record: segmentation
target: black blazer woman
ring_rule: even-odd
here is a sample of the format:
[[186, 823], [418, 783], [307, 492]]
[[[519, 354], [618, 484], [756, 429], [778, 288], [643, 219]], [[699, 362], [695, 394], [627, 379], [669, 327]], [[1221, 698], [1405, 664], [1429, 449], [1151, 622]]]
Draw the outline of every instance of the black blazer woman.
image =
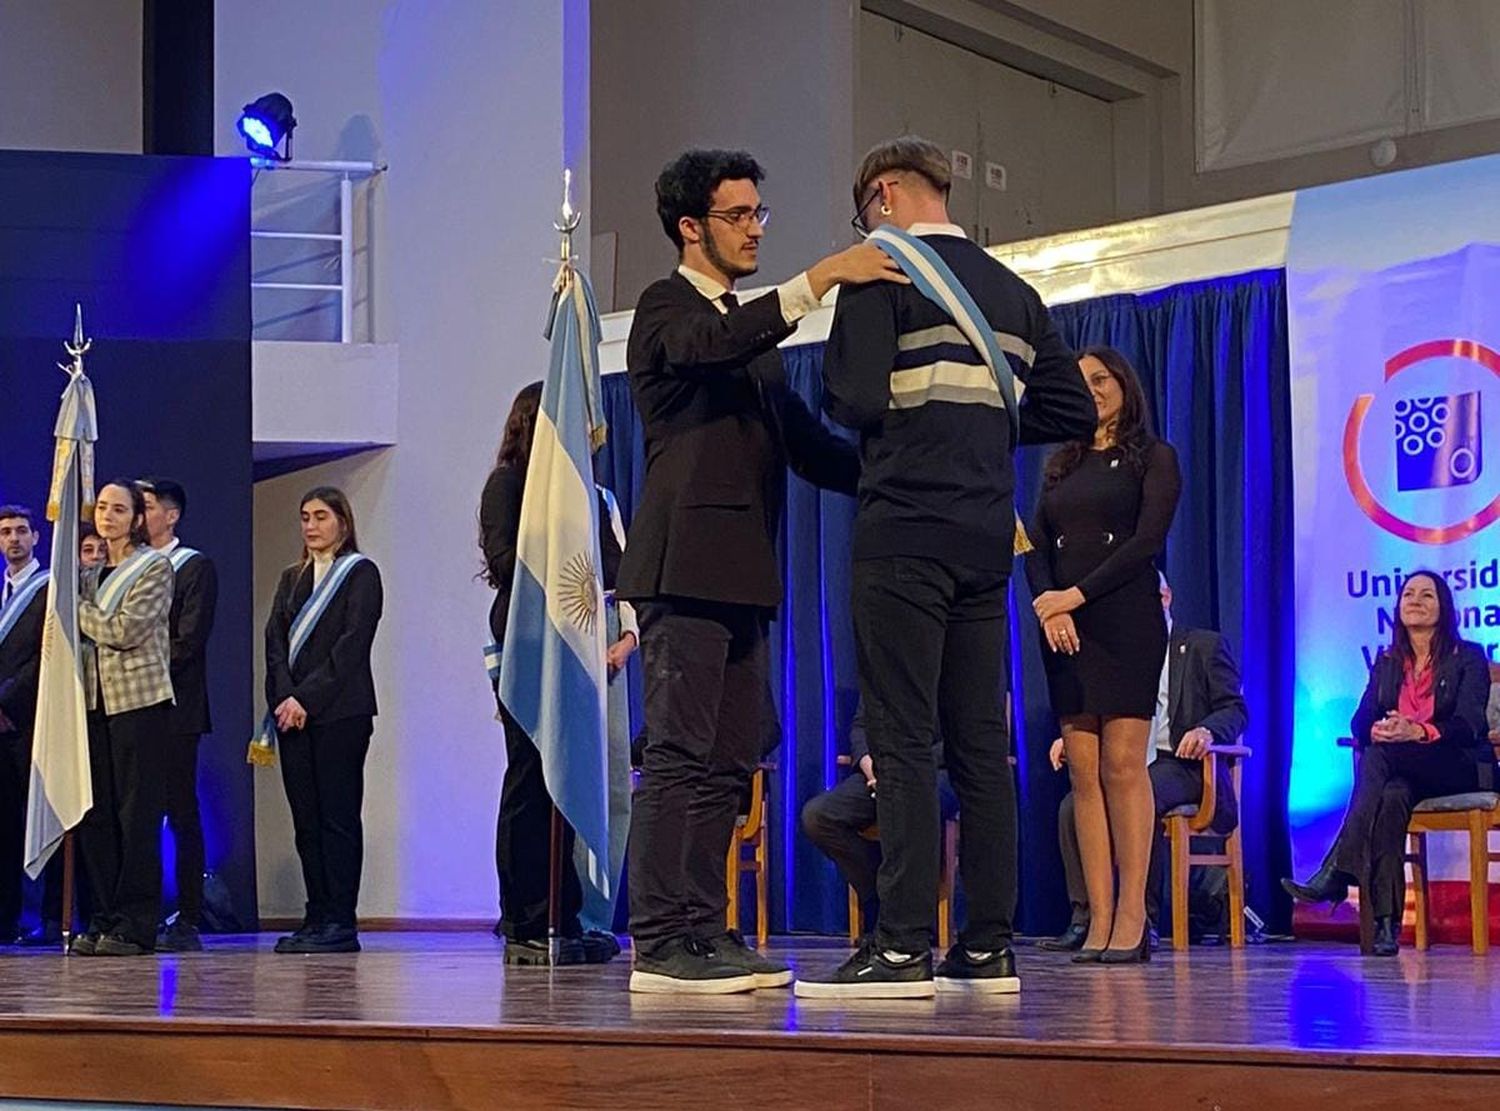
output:
[[1334, 846], [1325, 864], [1305, 885], [1284, 880], [1285, 889], [1303, 901], [1342, 901], [1349, 885], [1360, 885], [1362, 897], [1371, 901], [1376, 927], [1376, 955], [1396, 954], [1404, 899], [1406, 829], [1415, 805], [1429, 798], [1487, 789], [1493, 781], [1494, 754], [1487, 737], [1485, 711], [1489, 685], [1488, 661], [1482, 647], [1460, 639], [1452, 592], [1440, 575], [1420, 570], [1406, 578], [1398, 602], [1392, 645], [1377, 657], [1350, 728], [1360, 752], [1353, 794]]
[[92, 901], [87, 931], [74, 941], [73, 951], [86, 956], [134, 956], [154, 951], [161, 908], [160, 828], [165, 796], [167, 742], [173, 693], [169, 665], [169, 619], [174, 577], [169, 559], [151, 549], [146, 531], [144, 496], [132, 481], [115, 481], [101, 488], [95, 505], [95, 526], [108, 547], [106, 564], [81, 570], [78, 627], [85, 637], [84, 666], [93, 806], [79, 825], [78, 844]]
[[300, 506], [304, 557], [282, 573], [266, 628], [266, 696], [280, 751], [282, 772], [307, 894], [303, 926], [277, 942], [276, 952], [310, 953], [359, 951], [356, 914], [363, 859], [362, 807], [364, 766], [377, 710], [370, 655], [383, 604], [382, 581], [375, 563], [358, 552], [353, 512], [342, 490], [321, 486], [305, 495]]
[[1154, 799], [1146, 761], [1168, 639], [1155, 560], [1163, 549], [1182, 484], [1175, 451], [1152, 434], [1145, 398], [1135, 371], [1121, 353], [1101, 346], [1081, 353], [1079, 366], [1099, 411], [1093, 441], [1063, 445], [1048, 460], [1045, 486], [1032, 533], [1036, 548], [1025, 563], [1045, 641], [1044, 659], [1053, 709], [1060, 721], [1074, 795], [1076, 825], [1092, 913], [1088, 938], [1074, 960], [1118, 963], [1149, 959], [1144, 897], [1155, 816]]

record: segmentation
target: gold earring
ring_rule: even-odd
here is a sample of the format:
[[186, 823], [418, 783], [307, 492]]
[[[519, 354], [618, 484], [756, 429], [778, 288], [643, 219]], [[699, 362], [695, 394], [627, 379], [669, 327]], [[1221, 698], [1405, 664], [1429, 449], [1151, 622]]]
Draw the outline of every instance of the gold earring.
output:
[[888, 204], [882, 204], [879, 209], [880, 215], [888, 217], [893, 213]]

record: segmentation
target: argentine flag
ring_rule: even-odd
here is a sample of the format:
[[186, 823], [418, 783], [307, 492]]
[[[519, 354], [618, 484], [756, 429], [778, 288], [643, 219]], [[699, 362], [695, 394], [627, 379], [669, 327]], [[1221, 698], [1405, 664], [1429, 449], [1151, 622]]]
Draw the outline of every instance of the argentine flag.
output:
[[93, 503], [93, 446], [98, 434], [92, 385], [83, 370], [82, 353], [85, 349], [80, 314], [70, 352], [74, 355], [55, 428], [54, 466], [47, 508], [48, 519], [54, 522], [32, 757], [24, 859], [27, 874], [37, 878], [66, 832], [76, 826], [93, 805], [87, 732], [86, 706], [78, 624], [79, 530], [81, 511]]
[[607, 686], [605, 600], [601, 576], [598, 497], [593, 479], [592, 450], [603, 441], [597, 354], [600, 324], [587, 278], [564, 264], [550, 328], [551, 354], [524, 487], [514, 578], [498, 688], [503, 703], [532, 740], [541, 755], [546, 786], [559, 811], [577, 833], [582, 861], [579, 879], [609, 898], [614, 881], [610, 848], [606, 690]]

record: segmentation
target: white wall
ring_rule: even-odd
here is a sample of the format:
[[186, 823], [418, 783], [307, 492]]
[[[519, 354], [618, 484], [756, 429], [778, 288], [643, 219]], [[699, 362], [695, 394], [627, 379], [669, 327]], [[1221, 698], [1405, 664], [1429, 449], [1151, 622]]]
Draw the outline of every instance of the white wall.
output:
[[616, 296], [612, 307], [631, 307], [645, 285], [671, 271], [676, 255], [655, 214], [653, 184], [664, 164], [688, 147], [748, 148], [768, 172], [761, 191], [773, 214], [761, 251], [761, 276], [771, 283], [788, 278], [823, 254], [850, 241], [849, 177], [853, 168], [854, 4], [847, 0], [616, 0], [593, 5], [592, 72], [593, 233], [618, 233]]
[[129, 153], [141, 153], [143, 142], [142, 43], [143, 15], [141, 0], [0, 0], [0, 148]]
[[[476, 505], [513, 392], [545, 370], [546, 349], [541, 337], [557, 245], [551, 225], [559, 200], [565, 129], [580, 168], [587, 168], [586, 48], [572, 41], [564, 67], [565, 27], [587, 29], [587, 0], [503, 4], [485, 0], [218, 0], [216, 68], [221, 154], [239, 150], [231, 125], [240, 105], [273, 88], [292, 97], [299, 123], [294, 149], [300, 158], [379, 157], [390, 162], [372, 217], [374, 339], [399, 343], [398, 446], [261, 483], [256, 490], [256, 590], [263, 615], [280, 568], [297, 553], [296, 511], [299, 494], [320, 481], [343, 485], [354, 500], [362, 547], [379, 563], [386, 585], [386, 611], [375, 646], [376, 679], [381, 708], [367, 773], [365, 883], [360, 907], [363, 917], [495, 917], [493, 835], [504, 749], [481, 659], [490, 591], [477, 581]], [[299, 914], [302, 895], [282, 788], [275, 772], [257, 776], [257, 832], [262, 913]], [[297, 28], [273, 53], [254, 46], [265, 25]]]

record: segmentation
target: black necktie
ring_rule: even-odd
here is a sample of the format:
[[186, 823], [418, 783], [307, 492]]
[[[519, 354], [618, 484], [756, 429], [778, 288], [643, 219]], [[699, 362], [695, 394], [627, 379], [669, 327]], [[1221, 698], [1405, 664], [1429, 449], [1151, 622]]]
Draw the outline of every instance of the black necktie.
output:
[[719, 299], [731, 313], [740, 305], [735, 294], [731, 291], [726, 291]]

